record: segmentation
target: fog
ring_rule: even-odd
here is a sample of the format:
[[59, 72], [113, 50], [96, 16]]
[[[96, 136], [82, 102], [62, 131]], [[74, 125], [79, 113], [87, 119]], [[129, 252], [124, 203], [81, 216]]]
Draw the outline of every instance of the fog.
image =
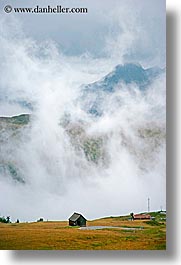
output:
[[[142, 93], [135, 84], [118, 84], [114, 93], [104, 98], [103, 107], [103, 115], [95, 117], [86, 112], [82, 106], [81, 91], [83, 85], [97, 81], [113, 70], [117, 62], [116, 54], [120, 54], [120, 63], [124, 62], [124, 55], [127, 51], [128, 42], [132, 42], [131, 31], [126, 34], [120, 50], [120, 40], [110, 39], [106, 41], [106, 49], [113, 48], [113, 56], [109, 58], [105, 57], [96, 58], [87, 53], [82, 55], [70, 56], [64, 54], [54, 41], [38, 41], [24, 35], [18, 21], [13, 17], [14, 26], [8, 27], [2, 19], [1, 40], [0, 62], [1, 74], [0, 80], [1, 98], [0, 116], [9, 116], [21, 113], [31, 113], [31, 118], [29, 124], [18, 131], [17, 137], [10, 137], [3, 132], [8, 140], [1, 147], [1, 161], [10, 161], [15, 164], [23, 177], [25, 183], [16, 182], [7, 174], [0, 173], [0, 215], [10, 215], [13, 221], [18, 218], [22, 221], [31, 221], [42, 217], [49, 220], [66, 220], [74, 211], [80, 212], [88, 219], [92, 219], [105, 216], [128, 214], [132, 212], [142, 212], [147, 211], [147, 199], [150, 198], [151, 210], [158, 210], [166, 207], [165, 144], [165, 80], [164, 73], [150, 85], [146, 92]], [[76, 141], [82, 141], [81, 137], [91, 139], [101, 139], [103, 147], [103, 158], [95, 162], [87, 158], [82, 149], [76, 146], [72, 139], [68, 128], [62, 124], [67, 114], [69, 118], [70, 126], [83, 128], [83, 134]], [[161, 134], [156, 139], [148, 138], [139, 135], [140, 130], [151, 129], [161, 130]], [[17, 102], [22, 101], [31, 102], [32, 109], [20, 106]]]

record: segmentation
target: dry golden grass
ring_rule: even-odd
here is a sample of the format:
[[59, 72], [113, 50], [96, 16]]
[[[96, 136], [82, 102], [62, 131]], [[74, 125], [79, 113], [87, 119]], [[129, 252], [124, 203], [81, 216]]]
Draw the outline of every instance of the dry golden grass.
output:
[[111, 226], [134, 227], [144, 227], [144, 229], [131, 231], [129, 230], [123, 230], [115, 228], [114, 229], [92, 230], [81, 230], [76, 227], [69, 227], [67, 222], [64, 221], [60, 222], [47, 222], [31, 223], [9, 224], [0, 224], [0, 249], [25, 250], [153, 250], [166, 249], [166, 225], [165, 223], [157, 225], [151, 225], [144, 221], [124, 221], [118, 218], [106, 218], [93, 221], [88, 221], [86, 226], [102, 225]]

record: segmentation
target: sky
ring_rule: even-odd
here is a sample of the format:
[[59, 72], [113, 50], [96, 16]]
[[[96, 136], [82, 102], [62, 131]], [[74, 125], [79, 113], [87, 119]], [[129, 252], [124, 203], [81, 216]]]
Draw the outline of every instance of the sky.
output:
[[[22, 26], [22, 30], [26, 36], [39, 41], [51, 40], [55, 42], [60, 49], [67, 55], [81, 55], [87, 53], [94, 57], [114, 57], [116, 64], [123, 56], [125, 61], [138, 61], [146, 66], [153, 65], [165, 66], [165, 0], [115, 0], [111, 1], [91, 0], [71, 0], [67, 1], [63, 0], [61, 2], [56, 0], [52, 1], [44, 0], [33, 0], [20, 1], [4, 0], [0, 2], [0, 7], [7, 24], [11, 22], [12, 17], [16, 17]], [[34, 7], [38, 5], [41, 7], [60, 5], [64, 7], [84, 7], [88, 8], [88, 14], [12, 14], [6, 14], [2, 9], [7, 3], [15, 7]]]

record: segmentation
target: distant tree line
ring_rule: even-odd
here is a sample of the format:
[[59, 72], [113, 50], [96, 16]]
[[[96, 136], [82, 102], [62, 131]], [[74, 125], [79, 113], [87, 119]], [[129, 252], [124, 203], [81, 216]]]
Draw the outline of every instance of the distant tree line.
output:
[[10, 218], [10, 216], [4, 217], [5, 216], [1, 217], [0, 218], [0, 222], [3, 223], [11, 223]]
[[[0, 215], [0, 223], [11, 223], [10, 216], [5, 217], [3, 216], [1, 217]], [[36, 221], [38, 222], [42, 222], [45, 220], [42, 218], [40, 218]], [[18, 219], [17, 218], [16, 223], [20, 223], [20, 220]]]

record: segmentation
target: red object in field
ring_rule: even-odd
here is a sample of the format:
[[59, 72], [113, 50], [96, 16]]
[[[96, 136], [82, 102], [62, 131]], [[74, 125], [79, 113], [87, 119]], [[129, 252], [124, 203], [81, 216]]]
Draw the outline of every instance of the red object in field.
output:
[[134, 214], [134, 220], [150, 220], [151, 218], [152, 217], [148, 214]]

